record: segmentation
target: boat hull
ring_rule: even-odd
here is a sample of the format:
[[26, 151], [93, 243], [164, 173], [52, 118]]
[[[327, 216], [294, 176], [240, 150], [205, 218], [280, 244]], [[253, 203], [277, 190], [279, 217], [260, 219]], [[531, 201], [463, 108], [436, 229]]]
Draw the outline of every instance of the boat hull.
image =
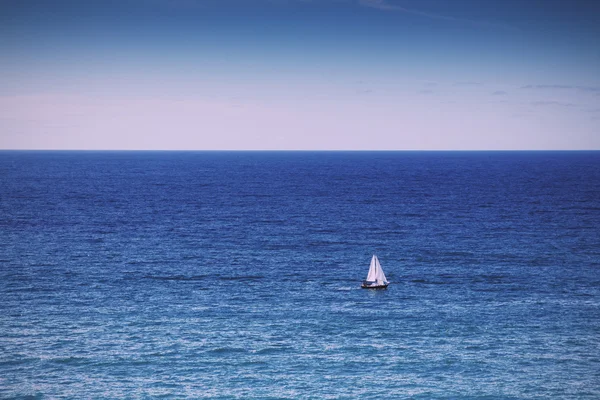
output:
[[389, 284], [383, 285], [371, 285], [361, 284], [361, 288], [366, 289], [385, 289], [387, 288]]

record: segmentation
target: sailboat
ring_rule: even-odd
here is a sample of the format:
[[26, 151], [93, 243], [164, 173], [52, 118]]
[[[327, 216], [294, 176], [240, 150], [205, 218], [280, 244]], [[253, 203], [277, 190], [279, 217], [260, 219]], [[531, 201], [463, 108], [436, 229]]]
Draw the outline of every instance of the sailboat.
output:
[[361, 287], [367, 289], [385, 289], [389, 284], [382, 269], [379, 261], [376, 255], [373, 255], [367, 277], [362, 283]]

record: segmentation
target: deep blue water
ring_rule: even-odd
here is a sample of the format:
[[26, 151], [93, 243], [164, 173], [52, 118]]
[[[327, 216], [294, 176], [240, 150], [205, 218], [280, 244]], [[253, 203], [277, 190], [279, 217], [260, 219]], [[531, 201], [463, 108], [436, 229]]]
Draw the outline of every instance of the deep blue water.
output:
[[[355, 153], [99, 152], [4, 152], [0, 152], [0, 398], [204, 398], [253, 399], [297, 398], [532, 399], [600, 399], [600, 152], [397, 152]], [[360, 290], [372, 255], [376, 253], [391, 284], [387, 291]]]

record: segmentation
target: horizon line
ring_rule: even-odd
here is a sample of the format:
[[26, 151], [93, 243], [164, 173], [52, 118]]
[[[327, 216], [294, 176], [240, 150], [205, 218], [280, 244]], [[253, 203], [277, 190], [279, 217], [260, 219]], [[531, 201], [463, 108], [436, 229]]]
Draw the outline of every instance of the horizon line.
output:
[[282, 153], [286, 152], [291, 153], [327, 152], [332, 153], [337, 152], [341, 153], [380, 152], [458, 152], [553, 152], [599, 152], [600, 149], [0, 149], [0, 152], [182, 152], [186, 152], [190, 153], [195, 152], [231, 152], [229, 153], [240, 152]]

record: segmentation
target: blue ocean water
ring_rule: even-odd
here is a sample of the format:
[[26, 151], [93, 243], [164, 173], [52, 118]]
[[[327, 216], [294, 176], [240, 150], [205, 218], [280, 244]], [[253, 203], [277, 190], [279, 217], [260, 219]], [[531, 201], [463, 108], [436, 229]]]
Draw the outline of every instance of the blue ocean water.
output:
[[[600, 152], [28, 152], [0, 151], [0, 398], [107, 398], [322, 399], [367, 398], [380, 399], [596, 399], [600, 398]], [[386, 291], [361, 290], [372, 254], [377, 254], [391, 285]]]

